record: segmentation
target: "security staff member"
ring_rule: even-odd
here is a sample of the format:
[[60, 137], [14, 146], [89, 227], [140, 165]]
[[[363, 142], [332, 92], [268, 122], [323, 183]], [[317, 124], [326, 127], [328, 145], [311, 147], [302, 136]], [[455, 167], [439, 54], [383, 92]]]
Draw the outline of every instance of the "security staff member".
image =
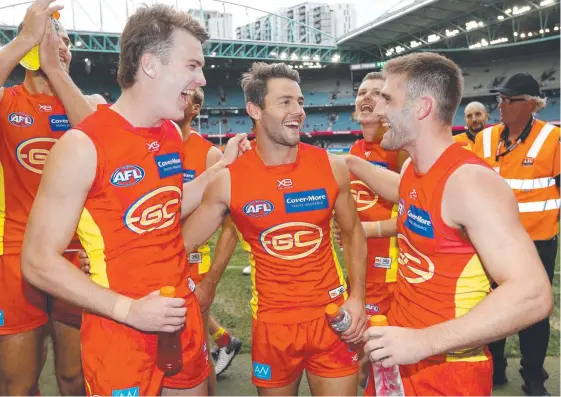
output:
[[[560, 132], [559, 128], [535, 118], [534, 114], [546, 106], [546, 98], [540, 91], [538, 82], [528, 73], [518, 73], [507, 79], [502, 87], [491, 91], [497, 94], [502, 124], [484, 129], [477, 137], [474, 152], [486, 160], [505, 180], [512, 188], [518, 201], [521, 220], [526, 230], [534, 242], [551, 281], [553, 280], [558, 245], [560, 194]], [[527, 395], [549, 395], [543, 384], [548, 376], [543, 367], [550, 334], [549, 318], [519, 332], [520, 346], [522, 356], [520, 372], [524, 381], [522, 388]], [[506, 383], [504, 351], [505, 340], [491, 343], [489, 347], [493, 356], [495, 385]]]
[[464, 144], [464, 149], [473, 150], [477, 134], [483, 130], [487, 123], [489, 116], [485, 107], [486, 106], [479, 102], [475, 101], [469, 103], [465, 108], [464, 115], [466, 126], [466, 132], [459, 134], [453, 136], [455, 141]]

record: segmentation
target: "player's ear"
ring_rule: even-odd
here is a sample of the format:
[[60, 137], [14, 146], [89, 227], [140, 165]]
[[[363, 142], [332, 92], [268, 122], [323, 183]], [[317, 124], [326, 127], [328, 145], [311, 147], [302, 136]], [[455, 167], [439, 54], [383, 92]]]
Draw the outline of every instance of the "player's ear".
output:
[[418, 120], [421, 120], [425, 118], [430, 114], [432, 109], [434, 105], [434, 98], [430, 96], [423, 96], [421, 97], [420, 97], [416, 104], [415, 109], [415, 113]]
[[156, 64], [157, 62], [156, 57], [153, 53], [146, 52], [141, 56], [140, 63], [140, 69], [148, 76], [153, 80], [156, 76], [156, 68], [157, 68]]
[[246, 110], [248, 114], [252, 119], [257, 120], [261, 120], [262, 110], [257, 104], [250, 102], [249, 101], [246, 105]]

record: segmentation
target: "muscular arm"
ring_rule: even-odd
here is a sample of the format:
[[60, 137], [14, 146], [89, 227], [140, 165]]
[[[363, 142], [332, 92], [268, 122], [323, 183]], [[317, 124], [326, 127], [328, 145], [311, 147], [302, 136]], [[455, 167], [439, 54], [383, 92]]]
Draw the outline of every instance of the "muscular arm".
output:
[[373, 191], [385, 199], [393, 203], [397, 203], [399, 199], [399, 191], [400, 175], [397, 173], [371, 164], [367, 161], [353, 155], [349, 155], [346, 160], [349, 171], [368, 186]]
[[236, 228], [230, 217], [227, 217], [223, 224], [222, 229], [215, 248], [215, 255], [210, 269], [205, 277], [215, 288], [220, 280], [226, 268], [232, 257], [239, 239], [237, 233]]
[[24, 277], [32, 284], [40, 289], [89, 311], [113, 318], [113, 310], [119, 297], [117, 293], [94, 283], [81, 271], [63, 257], [63, 253], [74, 235], [88, 192], [95, 177], [97, 156], [93, 142], [80, 131], [70, 130], [54, 145], [46, 162], [38, 193], [34, 202], [29, 219], [23, 244], [21, 265]]
[[362, 222], [363, 227], [367, 238], [388, 237], [393, 237], [397, 235], [397, 218], [386, 219], [388, 220], [366, 222]]
[[[213, 235], [223, 222], [228, 213], [228, 208], [230, 200], [230, 177], [229, 170], [225, 169], [218, 173], [209, 184], [204, 194], [200, 206], [188, 218], [182, 227], [182, 231], [187, 254], [195, 251], [199, 246], [207, 241]], [[195, 181], [206, 173], [206, 172], [194, 180]]]
[[341, 236], [342, 244], [345, 248], [344, 253], [344, 258], [348, 273], [351, 286], [351, 296], [364, 302], [365, 294], [366, 262], [367, 255], [366, 246], [366, 237], [359, 218], [355, 202], [350, 191], [350, 179], [349, 174], [344, 162], [339, 157], [330, 155], [330, 160], [333, 172], [339, 185], [340, 191], [335, 204], [335, 219], [341, 231]]
[[495, 172], [475, 165], [464, 165], [451, 176], [445, 188], [442, 207], [443, 218], [448, 224], [460, 226], [466, 230], [488, 274], [499, 286], [464, 316], [430, 327], [425, 330], [428, 343], [433, 354], [486, 344], [509, 335], [551, 315], [553, 303], [551, 286], [537, 252], [535, 246], [521, 224], [516, 200], [510, 188]]

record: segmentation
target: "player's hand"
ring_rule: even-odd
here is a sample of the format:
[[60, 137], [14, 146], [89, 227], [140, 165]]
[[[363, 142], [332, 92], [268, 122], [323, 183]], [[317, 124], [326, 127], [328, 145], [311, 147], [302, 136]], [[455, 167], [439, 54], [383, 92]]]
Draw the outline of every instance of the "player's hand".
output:
[[33, 43], [33, 46], [37, 45], [42, 41], [45, 34], [45, 29], [48, 22], [54, 12], [62, 10], [65, 7], [61, 5], [50, 5], [56, 0], [36, 0], [27, 10], [26, 14], [23, 21], [23, 27], [19, 36], [29, 40]]
[[332, 231], [333, 237], [338, 244], [342, 247], [341, 232], [341, 230], [337, 223], [334, 221], [332, 225]]
[[367, 318], [366, 317], [364, 301], [360, 299], [357, 299], [351, 296], [346, 301], [342, 306], [351, 316], [351, 325], [348, 330], [341, 334], [342, 340], [348, 343], [353, 344], [361, 343], [363, 340], [363, 336], [366, 329]]
[[235, 161], [236, 158], [250, 149], [249, 141], [247, 139], [247, 134], [243, 133], [241, 134], [237, 134], [229, 140], [224, 151], [224, 155], [222, 160], [226, 166]]
[[194, 292], [199, 302], [201, 312], [203, 313], [208, 311], [214, 299], [216, 291], [216, 286], [209, 282], [207, 278], [205, 278], [197, 285]]
[[132, 302], [125, 323], [141, 331], [148, 332], [174, 332], [179, 330], [185, 325], [187, 309], [185, 305], [185, 299], [181, 298], [171, 298], [159, 296], [160, 292], [157, 290], [142, 298]]
[[89, 274], [90, 270], [90, 262], [89, 258], [86, 253], [85, 250], [79, 250], [78, 253], [79, 260], [80, 264], [80, 268], [85, 274]]
[[39, 45], [39, 57], [41, 65], [41, 70], [47, 74], [51, 70], [60, 68], [61, 64], [59, 52], [59, 40], [58, 35], [52, 23], [49, 21], [46, 26], [43, 39]]
[[427, 343], [424, 340], [424, 330], [390, 326], [374, 326], [369, 328], [364, 334], [364, 340], [366, 343], [364, 347], [365, 356], [369, 358], [371, 362], [381, 362], [384, 367], [389, 367], [395, 365], [414, 364], [432, 355]]

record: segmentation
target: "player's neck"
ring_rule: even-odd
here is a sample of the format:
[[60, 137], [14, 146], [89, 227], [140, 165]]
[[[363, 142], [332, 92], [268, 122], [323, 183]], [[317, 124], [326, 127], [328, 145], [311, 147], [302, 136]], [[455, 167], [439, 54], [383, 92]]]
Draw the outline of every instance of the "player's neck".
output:
[[382, 138], [384, 131], [380, 123], [375, 123], [371, 124], [365, 124], [361, 125], [364, 141], [370, 143], [379, 142]]
[[281, 145], [267, 139], [260, 139], [257, 140], [256, 150], [263, 162], [267, 166], [277, 166], [294, 163], [296, 161], [298, 153], [298, 146], [292, 147]]
[[183, 137], [183, 142], [186, 142], [189, 138], [192, 132], [191, 128], [193, 117], [190, 117], [186, 119], [180, 124], [179, 125], [181, 129]]
[[124, 89], [121, 95], [115, 103], [110, 107], [128, 121], [132, 126], [137, 127], [149, 128], [158, 126], [162, 124], [163, 119], [155, 114], [153, 103], [145, 100], [146, 96], [141, 95], [132, 88]]
[[416, 171], [422, 174], [426, 174], [442, 154], [454, 142], [452, 135], [450, 126], [441, 126], [443, 127], [429, 129], [426, 131], [421, 131], [414, 143], [409, 147], [404, 148], [409, 154]]
[[56, 95], [53, 90], [47, 79], [39, 72], [26, 72], [26, 75], [23, 84], [26, 90], [32, 95], [49, 95], [54, 96]]

